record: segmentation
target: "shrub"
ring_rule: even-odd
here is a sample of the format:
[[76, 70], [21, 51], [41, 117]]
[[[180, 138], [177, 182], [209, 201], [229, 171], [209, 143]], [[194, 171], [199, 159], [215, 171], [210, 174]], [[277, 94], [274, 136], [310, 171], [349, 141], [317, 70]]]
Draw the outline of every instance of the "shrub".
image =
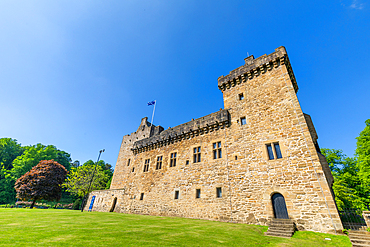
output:
[[81, 199], [79, 198], [75, 200], [72, 207], [73, 210], [79, 210], [81, 205]]

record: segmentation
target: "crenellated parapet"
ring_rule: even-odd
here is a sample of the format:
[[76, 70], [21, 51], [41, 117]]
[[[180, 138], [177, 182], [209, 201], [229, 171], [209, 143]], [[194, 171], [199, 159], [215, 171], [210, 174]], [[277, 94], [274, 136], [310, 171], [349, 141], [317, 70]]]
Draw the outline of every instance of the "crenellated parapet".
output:
[[219, 111], [205, 116], [163, 131], [156, 135], [151, 136], [151, 137], [136, 141], [133, 146], [132, 150], [134, 154], [140, 153], [155, 149], [197, 136], [206, 134], [229, 126], [229, 114], [228, 110], [222, 109]]
[[286, 51], [285, 47], [282, 46], [274, 50], [276, 51], [266, 56], [266, 54], [255, 59], [253, 55], [250, 56], [244, 59], [246, 64], [230, 72], [229, 75], [218, 77], [218, 86], [221, 91], [224, 91], [239, 84], [248, 82], [246, 80], [251, 80], [267, 72], [277, 68], [284, 65], [286, 66], [288, 72], [294, 88], [296, 93], [298, 90], [298, 86]]

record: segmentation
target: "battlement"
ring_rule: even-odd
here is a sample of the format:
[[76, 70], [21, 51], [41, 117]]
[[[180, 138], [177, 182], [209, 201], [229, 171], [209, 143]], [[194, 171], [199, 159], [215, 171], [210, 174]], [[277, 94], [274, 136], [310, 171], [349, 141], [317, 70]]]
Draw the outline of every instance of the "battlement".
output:
[[298, 90], [298, 86], [286, 51], [285, 47], [281, 46], [276, 48], [274, 52], [268, 55], [263, 55], [255, 59], [253, 55], [250, 56], [244, 59], [245, 61], [245, 65], [231, 71], [229, 75], [223, 76], [223, 75], [218, 78], [218, 86], [221, 91], [224, 91], [234, 86], [242, 83], [246, 83], [247, 81], [266, 73], [266, 72], [283, 65], [285, 65], [289, 74], [291, 80], [296, 93]]
[[132, 150], [135, 154], [147, 151], [177, 142], [182, 140], [201, 135], [227, 127], [229, 123], [229, 114], [228, 110], [220, 109], [220, 111], [212, 113], [203, 117], [194, 120], [163, 131], [155, 134], [149, 137], [135, 142]]

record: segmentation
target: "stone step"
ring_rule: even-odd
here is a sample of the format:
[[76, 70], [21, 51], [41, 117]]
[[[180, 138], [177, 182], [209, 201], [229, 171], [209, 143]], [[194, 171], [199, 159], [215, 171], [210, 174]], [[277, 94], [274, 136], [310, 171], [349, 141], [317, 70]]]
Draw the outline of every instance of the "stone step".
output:
[[268, 232], [270, 231], [266, 232], [265, 231], [264, 235], [278, 237], [290, 238], [292, 235], [291, 233], [279, 232]]
[[289, 224], [284, 225], [273, 223], [272, 223], [268, 225], [270, 226], [268, 227], [272, 227], [276, 228], [274, 227], [279, 228], [293, 228], [294, 230], [294, 224], [291, 224], [287, 225]]
[[294, 231], [289, 231], [277, 229], [270, 229], [266, 232], [273, 233], [278, 233], [291, 234], [292, 236], [293, 232]]
[[370, 245], [364, 244], [352, 243], [352, 247], [370, 247]]
[[352, 243], [366, 244], [370, 246], [370, 240], [357, 239], [351, 238], [350, 239]]

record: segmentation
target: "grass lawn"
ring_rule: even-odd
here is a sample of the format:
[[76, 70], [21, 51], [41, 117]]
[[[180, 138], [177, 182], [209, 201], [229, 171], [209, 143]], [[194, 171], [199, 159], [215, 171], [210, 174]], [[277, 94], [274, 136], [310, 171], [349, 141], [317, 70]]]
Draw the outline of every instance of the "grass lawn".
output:
[[[264, 236], [263, 232], [267, 231], [268, 227], [242, 224], [236, 224], [201, 220], [167, 217], [162, 217], [94, 212], [84, 212], [69, 210], [39, 209], [18, 209], [0, 208], [0, 246], [285, 246], [315, 247], [319, 246], [351, 246], [349, 239], [345, 236], [307, 232], [298, 232], [290, 239]], [[331, 237], [331, 241], [324, 240]]]

